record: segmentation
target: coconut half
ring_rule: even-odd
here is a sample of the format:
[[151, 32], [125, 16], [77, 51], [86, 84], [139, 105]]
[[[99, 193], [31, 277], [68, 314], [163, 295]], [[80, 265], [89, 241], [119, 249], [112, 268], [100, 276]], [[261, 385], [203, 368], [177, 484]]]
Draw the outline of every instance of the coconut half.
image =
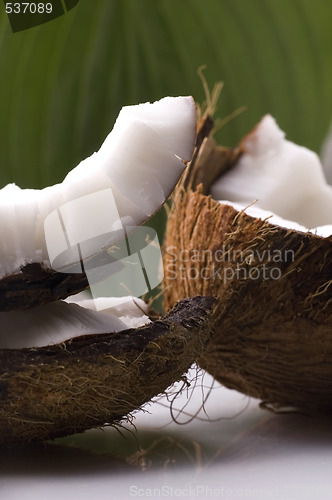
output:
[[[105, 281], [105, 265], [111, 264], [115, 274], [120, 274], [126, 265], [116, 254], [124, 246], [127, 260], [134, 271], [138, 263], [130, 257], [138, 251], [149, 285], [156, 281], [145, 265], [151, 253], [136, 248], [139, 242], [131, 238], [131, 232], [158, 210], [172, 192], [193, 152], [196, 138], [196, 111], [192, 97], [179, 97], [123, 108], [113, 129], [98, 152], [82, 162], [68, 174], [62, 183], [42, 190], [23, 190], [12, 184], [0, 190], [0, 383], [0, 445], [5, 446], [20, 446], [119, 421], [161, 392], [182, 376], [199, 355], [209, 336], [208, 318], [212, 303], [210, 297], [183, 301], [165, 318], [151, 322], [148, 307], [142, 300], [134, 297], [99, 297], [92, 300], [73, 295], [89, 286], [91, 270], [95, 270], [93, 286]], [[109, 295], [113, 295], [111, 282]]]
[[200, 297], [180, 302], [168, 316], [138, 329], [127, 329], [118, 333], [107, 333], [90, 336], [80, 336], [60, 344], [28, 349], [0, 349], [0, 444], [4, 447], [22, 446], [106, 425], [115, 425], [123, 420], [131, 418], [130, 414], [141, 407], [153, 397], [163, 392], [184, 374], [198, 357], [208, 340], [210, 331], [208, 313], [212, 305], [211, 299]]
[[[310, 411], [332, 412], [332, 285], [331, 188], [326, 184], [317, 155], [286, 140], [273, 119], [268, 116], [234, 150], [217, 146], [210, 133], [212, 123], [210, 118], [201, 123], [198, 136], [198, 148], [185, 176], [174, 194], [174, 202], [168, 221], [164, 250], [165, 290], [165, 304], [166, 310], [182, 297], [191, 297], [198, 294], [217, 297], [217, 303], [213, 315], [213, 332], [211, 341], [199, 360], [200, 365], [226, 386], [262, 400], [262, 404], [275, 408], [290, 407]], [[208, 195], [211, 191], [215, 199]]]

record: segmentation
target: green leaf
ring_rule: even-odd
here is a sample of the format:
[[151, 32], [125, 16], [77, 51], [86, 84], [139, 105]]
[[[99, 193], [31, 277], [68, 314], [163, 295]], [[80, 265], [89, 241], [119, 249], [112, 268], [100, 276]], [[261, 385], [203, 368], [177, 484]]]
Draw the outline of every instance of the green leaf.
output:
[[39, 187], [60, 181], [71, 168], [98, 148], [111, 128], [119, 109], [126, 104], [158, 99], [165, 95], [192, 94], [198, 102], [204, 101], [204, 92], [196, 70], [203, 64], [207, 65], [206, 75], [211, 89], [216, 81], [225, 81], [217, 115], [223, 118], [245, 104], [247, 110], [220, 130], [217, 137], [220, 142], [233, 146], [266, 112], [273, 114], [290, 139], [316, 150], [320, 147], [332, 113], [331, 81], [332, 77], [332, 32], [329, 21], [332, 17], [332, 2], [328, 0], [207, 0], [101, 0], [96, 2], [81, 0], [77, 6], [65, 15], [41, 26], [13, 34], [5, 13], [0, 20], [0, 118], [1, 184], [14, 181], [25, 187]]

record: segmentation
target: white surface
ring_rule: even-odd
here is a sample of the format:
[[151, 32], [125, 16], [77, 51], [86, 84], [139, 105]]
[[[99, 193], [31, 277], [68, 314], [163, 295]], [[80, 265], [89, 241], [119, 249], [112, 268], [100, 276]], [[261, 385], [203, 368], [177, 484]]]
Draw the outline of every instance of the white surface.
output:
[[[257, 401], [250, 401], [244, 396], [215, 384], [206, 404], [205, 413], [201, 411], [199, 415], [204, 421], [181, 414], [178, 418], [185, 426], [172, 422], [169, 409], [158, 402], [145, 408], [151, 413], [138, 412], [135, 419], [136, 431], [128, 425], [131, 432], [121, 429], [122, 436], [114, 429], [94, 431], [62, 440], [62, 444], [79, 446], [80, 450], [64, 449], [58, 442], [56, 447], [37, 452], [4, 453], [0, 455], [1, 465], [0, 484], [1, 498], [5, 500], [60, 499], [101, 500], [150, 497], [159, 498], [244, 498], [289, 500], [329, 499], [332, 493], [332, 429], [330, 419], [296, 415], [273, 415], [258, 408]], [[152, 460], [152, 466], [141, 471], [125, 465], [122, 469], [112, 458], [113, 453], [128, 458], [136, 452], [140, 445], [141, 462], [145, 454], [147, 464]], [[204, 376], [204, 392], [200, 380], [185, 412], [192, 414], [197, 411], [201, 404], [203, 392], [207, 393], [211, 383], [210, 377]], [[177, 408], [184, 408], [191, 390], [182, 393], [173, 405]], [[89, 455], [86, 450], [96, 450], [109, 454], [96, 456]]]

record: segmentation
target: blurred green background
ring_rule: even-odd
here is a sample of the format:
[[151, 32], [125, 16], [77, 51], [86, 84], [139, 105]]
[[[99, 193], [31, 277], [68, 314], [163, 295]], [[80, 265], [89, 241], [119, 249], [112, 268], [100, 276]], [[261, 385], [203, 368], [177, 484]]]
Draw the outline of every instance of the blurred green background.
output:
[[[244, 105], [248, 108], [217, 132], [217, 138], [220, 143], [232, 146], [266, 113], [273, 114], [290, 139], [319, 151], [332, 115], [332, 0], [80, 0], [77, 6], [65, 15], [46, 24], [13, 34], [1, 3], [0, 30], [0, 183], [16, 182], [22, 187], [41, 187], [61, 181], [67, 172], [81, 160], [99, 148], [123, 105], [155, 100], [167, 95], [192, 95], [201, 104], [205, 98], [203, 88], [197, 73], [198, 66], [207, 65], [205, 73], [210, 89], [220, 79], [224, 84], [216, 116], [223, 118]], [[162, 232], [162, 216], [155, 222]]]

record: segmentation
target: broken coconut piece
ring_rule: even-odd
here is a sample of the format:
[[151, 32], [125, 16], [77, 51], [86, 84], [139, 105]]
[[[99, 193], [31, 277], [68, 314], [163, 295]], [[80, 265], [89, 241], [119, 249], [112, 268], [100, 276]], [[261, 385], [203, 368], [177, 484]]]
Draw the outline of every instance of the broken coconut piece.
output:
[[60, 344], [70, 339], [78, 336], [117, 332], [130, 328], [137, 328], [151, 322], [148, 316], [148, 307], [142, 299], [132, 297], [116, 298], [99, 298], [95, 299], [102, 310], [95, 311], [95, 300], [89, 299], [74, 303], [75, 295], [69, 303], [61, 300], [38, 306], [27, 310], [6, 312], [0, 312], [0, 349], [17, 349], [39, 347], [55, 344]]
[[121, 421], [130, 419], [133, 411], [138, 409], [153, 397], [163, 392], [174, 382], [180, 379], [198, 357], [209, 338], [209, 316], [214, 300], [205, 296], [182, 301], [165, 317], [138, 329], [131, 329], [117, 333], [79, 337], [61, 344], [29, 349], [0, 349], [0, 444], [4, 447], [22, 446], [104, 425], [115, 425]]
[[245, 206], [255, 202], [255, 206], [267, 210], [281, 217], [298, 223], [308, 228], [313, 228], [332, 223], [332, 187], [327, 185], [322, 166], [316, 153], [285, 139], [285, 135], [280, 129], [272, 116], [266, 115], [250, 134], [243, 139], [240, 146], [243, 152], [236, 165], [216, 181], [211, 187], [211, 196], [217, 200], [227, 200], [241, 203]]
[[[198, 294], [216, 296], [217, 304], [213, 312], [211, 340], [199, 359], [200, 365], [226, 386], [262, 400], [263, 404], [274, 408], [293, 407], [312, 412], [332, 412], [332, 236], [322, 237], [297, 226], [301, 219], [291, 224], [271, 216], [273, 211], [267, 207], [263, 213], [254, 212], [258, 207], [245, 209], [257, 196], [264, 197], [264, 182], [257, 182], [259, 192], [253, 190], [255, 183], [245, 172], [244, 178], [249, 182], [249, 197], [245, 190], [246, 185], [236, 172], [249, 168], [249, 162], [242, 159], [250, 153], [241, 150], [243, 143], [235, 150], [218, 149], [211, 135], [200, 137], [205, 128], [202, 122], [198, 134], [198, 143], [202, 144], [200, 150], [196, 153], [174, 195], [174, 203], [168, 219], [164, 249], [164, 293], [166, 310], [183, 297], [190, 297]], [[260, 145], [258, 164], [252, 164], [254, 178], [258, 179], [260, 167], [268, 190], [279, 195], [273, 198], [282, 207], [284, 200], [289, 209], [292, 199], [289, 183], [290, 178], [298, 201], [305, 204], [306, 196], [300, 195], [301, 175], [297, 176], [297, 185], [292, 173], [283, 168], [285, 163], [290, 170], [296, 155], [296, 145], [285, 148], [279, 144], [284, 140], [273, 123], [269, 120], [276, 137], [261, 136], [259, 126], [246, 139], [253, 138]], [[221, 203], [202, 193], [209, 192], [211, 184], [199, 185], [188, 182], [188, 179], [213, 179], [213, 171], [225, 173], [218, 182], [218, 197], [230, 197], [230, 176], [233, 175], [237, 206], [225, 201]], [[317, 225], [323, 225], [325, 220], [331, 221], [331, 212], [321, 218], [320, 195], [314, 203], [318, 214], [315, 218]], [[283, 166], [277, 162], [276, 141], [282, 150]], [[225, 191], [221, 191], [224, 176], [228, 176]], [[321, 234], [330, 234], [330, 228], [320, 228]], [[318, 181], [312, 185], [322, 184], [322, 176], [318, 173]], [[306, 157], [306, 152], [300, 150], [300, 158]], [[273, 171], [268, 169], [273, 156]], [[284, 173], [281, 178], [276, 175], [280, 169]], [[306, 180], [304, 188], [308, 194], [309, 187]], [[206, 147], [215, 153], [205, 154]], [[240, 183], [245, 191], [240, 196]], [[281, 214], [276, 206], [274, 212]], [[289, 159], [286, 151], [292, 152]], [[299, 172], [297, 161], [295, 171]]]
[[104, 250], [106, 259], [108, 249], [126, 236], [129, 229], [140, 225], [161, 207], [178, 181], [194, 149], [196, 134], [196, 118], [195, 103], [191, 97], [169, 97], [152, 104], [148, 103], [122, 109], [113, 129], [104, 142], [99, 151], [83, 161], [67, 175], [63, 183], [40, 190], [22, 189], [11, 183], [0, 191], [0, 232], [2, 236], [0, 243], [0, 310], [11, 310], [26, 308], [50, 301], [64, 298], [85, 288], [87, 284], [81, 265]]
[[115, 297], [97, 297], [93, 299], [86, 296], [86, 292], [80, 292], [82, 293], [66, 298], [65, 302], [70, 303], [74, 303], [87, 309], [94, 311], [101, 311], [112, 315], [118, 318], [125, 323], [128, 328], [136, 328], [149, 322], [148, 316], [149, 314], [149, 307], [142, 299], [131, 296]]

